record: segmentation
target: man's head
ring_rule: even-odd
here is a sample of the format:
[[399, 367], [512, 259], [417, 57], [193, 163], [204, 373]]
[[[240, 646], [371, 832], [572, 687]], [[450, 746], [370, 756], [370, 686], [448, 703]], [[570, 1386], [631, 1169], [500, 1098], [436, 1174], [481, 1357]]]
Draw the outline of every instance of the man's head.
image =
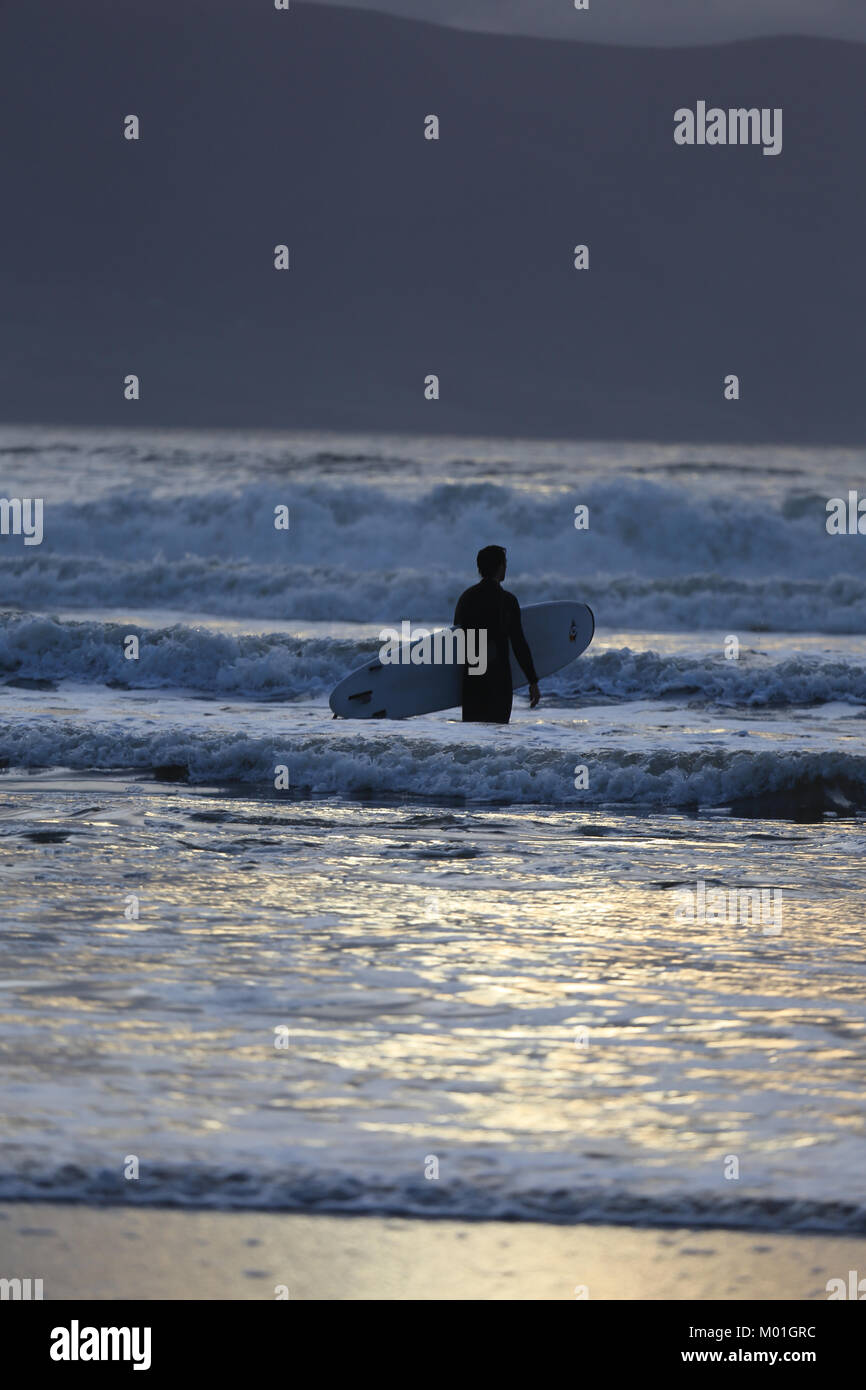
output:
[[506, 552], [503, 547], [495, 545], [489, 545], [480, 550], [477, 555], [477, 567], [482, 578], [492, 578], [500, 581], [505, 578], [506, 566]]

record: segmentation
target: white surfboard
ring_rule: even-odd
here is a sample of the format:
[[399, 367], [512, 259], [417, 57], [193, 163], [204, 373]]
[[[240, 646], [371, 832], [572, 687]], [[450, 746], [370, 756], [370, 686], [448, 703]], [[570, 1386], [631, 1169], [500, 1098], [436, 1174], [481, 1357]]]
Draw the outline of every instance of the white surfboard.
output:
[[[336, 716], [350, 718], [403, 718], [456, 707], [461, 703], [462, 672], [459, 666], [437, 664], [409, 665], [410, 652], [421, 645], [420, 641], [402, 645], [400, 663], [382, 664], [376, 657], [344, 678], [330, 694], [330, 706]], [[565, 600], [525, 606], [521, 610], [522, 626], [540, 680], [569, 664], [589, 646], [594, 632], [594, 617], [588, 606], [580, 602]], [[517, 689], [529, 683], [511, 651], [512, 687]]]

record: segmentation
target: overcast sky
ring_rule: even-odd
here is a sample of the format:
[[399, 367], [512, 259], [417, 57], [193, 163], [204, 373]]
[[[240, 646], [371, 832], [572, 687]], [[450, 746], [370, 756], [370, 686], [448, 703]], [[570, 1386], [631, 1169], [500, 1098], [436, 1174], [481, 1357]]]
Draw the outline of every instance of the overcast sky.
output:
[[[783, 33], [809, 34], [866, 41], [866, 0], [590, 0], [589, 11], [575, 11], [573, 0], [338, 0], [342, 4], [392, 13], [462, 28], [540, 36], [584, 38], [598, 42], [664, 44], [712, 42]], [[306, 0], [310, 3], [334, 4], [334, 0]]]

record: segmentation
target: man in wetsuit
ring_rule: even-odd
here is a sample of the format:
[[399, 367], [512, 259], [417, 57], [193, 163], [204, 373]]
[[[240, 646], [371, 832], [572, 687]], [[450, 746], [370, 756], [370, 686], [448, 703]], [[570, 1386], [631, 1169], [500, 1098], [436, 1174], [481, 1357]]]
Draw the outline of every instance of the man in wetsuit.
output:
[[506, 553], [503, 547], [492, 545], [479, 551], [476, 559], [481, 581], [463, 592], [457, 603], [453, 626], [468, 630], [487, 630], [487, 668], [485, 674], [470, 674], [464, 669], [462, 689], [463, 721], [509, 723], [513, 692], [509, 648], [509, 643], [529, 683], [530, 707], [535, 708], [540, 698], [536, 672], [522, 628], [519, 603], [515, 596], [500, 587], [506, 572]]

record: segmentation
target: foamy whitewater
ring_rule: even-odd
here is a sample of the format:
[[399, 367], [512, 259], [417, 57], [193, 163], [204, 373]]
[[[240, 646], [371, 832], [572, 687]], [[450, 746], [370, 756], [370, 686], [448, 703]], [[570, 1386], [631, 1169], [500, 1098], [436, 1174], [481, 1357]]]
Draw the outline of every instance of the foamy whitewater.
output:
[[[44, 499], [44, 541], [0, 536], [0, 817], [2, 888], [0, 1197], [557, 1220], [600, 1220], [866, 1231], [864, 864], [866, 793], [866, 536], [828, 536], [825, 504], [863, 483], [866, 452], [568, 444], [331, 436], [89, 432], [7, 427], [0, 431], [0, 496]], [[597, 627], [589, 652], [543, 685], [537, 711], [519, 693], [510, 727], [462, 726], [458, 710], [405, 721], [332, 721], [328, 691], [377, 648], [382, 626], [447, 624], [482, 543], [509, 548], [508, 586], [524, 604], [576, 595], [594, 608]], [[676, 915], [698, 883], [711, 891], [778, 890], [782, 924]], [[278, 765], [289, 768], [290, 790], [273, 789]], [[589, 507], [589, 531], [573, 527], [579, 504]], [[273, 527], [278, 506], [290, 508], [289, 530]], [[134, 633], [140, 658], [123, 655]]]

